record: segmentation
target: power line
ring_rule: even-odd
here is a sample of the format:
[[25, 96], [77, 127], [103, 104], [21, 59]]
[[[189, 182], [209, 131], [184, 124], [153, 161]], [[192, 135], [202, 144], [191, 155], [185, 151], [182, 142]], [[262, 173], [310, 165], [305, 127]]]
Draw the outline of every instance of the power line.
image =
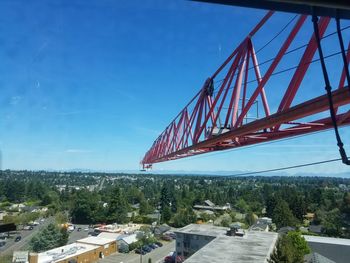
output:
[[342, 160], [341, 158], [336, 158], [338, 159], [333, 159], [321, 161], [309, 163], [302, 164], [291, 166], [277, 168], [265, 170], [256, 171], [254, 172], [249, 172], [237, 174], [231, 175], [227, 177], [238, 176], [243, 176], [248, 175], [259, 174], [269, 172], [273, 172], [285, 170], [299, 168], [301, 167], [312, 166], [327, 163], [334, 162]]

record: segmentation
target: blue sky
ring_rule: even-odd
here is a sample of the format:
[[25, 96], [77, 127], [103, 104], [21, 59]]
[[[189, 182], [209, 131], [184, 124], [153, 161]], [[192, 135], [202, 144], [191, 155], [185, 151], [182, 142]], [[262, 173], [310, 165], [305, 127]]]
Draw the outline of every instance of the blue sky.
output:
[[[101, 170], [134, 170], [139, 168], [139, 162], [156, 137], [199, 89], [206, 78], [211, 75], [225, 58], [265, 13], [265, 11], [230, 7], [183, 1], [35, 1], [9, 1], [0, 2], [0, 82], [2, 91], [0, 101], [0, 145], [3, 169], [70, 169], [81, 168]], [[336, 158], [338, 154], [333, 132], [326, 133], [256, 147], [154, 165], [156, 170], [174, 170], [229, 171], [266, 169], [293, 164]], [[294, 15], [278, 13], [267, 25], [267, 29], [259, 34], [254, 42], [256, 47], [262, 46]], [[296, 101], [301, 101], [324, 93], [322, 81], [316, 81], [320, 71], [316, 65], [305, 82], [309, 85], [297, 96]], [[306, 169], [302, 171], [323, 172], [347, 172], [348, 168], [339, 164], [327, 164]], [[272, 109], [278, 106], [274, 100], [277, 96], [274, 88], [287, 79], [288, 75], [272, 81], [268, 92]], [[282, 40], [277, 40], [258, 57], [260, 61], [275, 56], [275, 49]], [[308, 40], [311, 27], [310, 22], [298, 36], [301, 44]], [[339, 60], [334, 59], [328, 63], [336, 71], [330, 75], [335, 81], [338, 77]], [[342, 134], [350, 152], [348, 129], [342, 129]], [[329, 52], [339, 49], [331, 43], [326, 48]], [[345, 39], [349, 41], [349, 33], [345, 31]]]

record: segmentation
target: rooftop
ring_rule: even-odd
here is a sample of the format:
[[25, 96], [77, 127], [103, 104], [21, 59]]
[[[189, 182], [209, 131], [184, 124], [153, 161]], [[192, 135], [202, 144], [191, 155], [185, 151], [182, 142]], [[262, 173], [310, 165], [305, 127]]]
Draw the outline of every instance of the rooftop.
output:
[[14, 251], [13, 254], [13, 258], [12, 262], [17, 263], [21, 263], [25, 262], [24, 263], [28, 262], [28, 253], [30, 252], [26, 251]]
[[226, 235], [228, 228], [224, 227], [220, 227], [206, 224], [190, 224], [173, 232], [187, 234], [192, 234], [208, 236], [217, 237], [217, 236]]
[[186, 260], [185, 262], [191, 263], [202, 262], [214, 263], [230, 262], [234, 259], [234, 262], [241, 262], [260, 263], [265, 261], [270, 255], [275, 245], [278, 235], [277, 233], [267, 232], [246, 231], [244, 237], [234, 236], [228, 236], [226, 235], [228, 228], [204, 224], [191, 224], [173, 232], [177, 233], [199, 235], [216, 237], [215, 239], [199, 250]]
[[335, 262], [340, 263], [348, 263], [350, 256], [350, 239], [338, 238], [326, 237], [312, 236], [304, 235], [305, 240], [307, 241], [310, 247], [312, 252], [317, 253]]
[[86, 252], [91, 251], [97, 248], [99, 246], [87, 244], [73, 243], [71, 244], [43, 252], [38, 254], [38, 263], [48, 263], [59, 262], [77, 255], [82, 254]]
[[97, 236], [100, 238], [104, 238], [111, 239], [115, 240], [122, 236], [122, 234], [118, 233], [102, 232]]
[[90, 236], [85, 238], [84, 238], [77, 241], [77, 243], [82, 243], [87, 244], [98, 245], [100, 246], [108, 244], [117, 240], [115, 239], [102, 237], [100, 236]]
[[122, 240], [126, 243], [130, 245], [130, 244], [139, 241], [137, 240], [137, 236], [136, 234], [132, 234], [128, 236], [126, 236], [120, 239], [121, 240]]
[[228, 262], [242, 262], [257, 263], [266, 262], [266, 260], [270, 255], [275, 245], [278, 235], [277, 233], [248, 231], [244, 237], [220, 235], [186, 260], [187, 263], [208, 262], [212, 263], [219, 262], [217, 263]]
[[305, 235], [303, 236], [307, 242], [322, 243], [338, 245], [341, 245], [350, 246], [350, 239], [340, 238], [327, 237], [313, 236]]

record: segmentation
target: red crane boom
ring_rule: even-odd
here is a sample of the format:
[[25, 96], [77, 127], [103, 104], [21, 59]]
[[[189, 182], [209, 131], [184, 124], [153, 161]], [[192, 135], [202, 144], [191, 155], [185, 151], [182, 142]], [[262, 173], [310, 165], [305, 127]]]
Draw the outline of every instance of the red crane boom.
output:
[[[314, 58], [319, 46], [315, 36], [312, 32], [297, 66], [290, 69], [294, 71], [287, 86], [278, 88], [280, 93], [284, 89], [283, 94], [274, 113], [270, 108], [266, 92], [271, 76], [278, 74], [277, 68], [286, 58], [286, 54], [301, 30], [308, 16], [299, 14], [287, 37], [281, 44], [276, 56], [274, 57], [263, 75], [260, 70], [257, 54], [254, 48], [252, 39], [270, 18], [274, 12], [270, 10], [217, 70], [214, 74], [205, 81], [201, 89], [166, 128], [154, 142], [151, 148], [145, 155], [141, 164], [146, 168], [155, 163], [187, 157], [210, 152], [224, 150], [316, 132], [333, 128], [332, 118], [321, 118], [322, 112], [329, 110], [329, 98], [326, 94], [291, 106], [312, 62], [320, 60]], [[350, 104], [350, 89], [345, 87], [346, 71], [348, 64], [339, 73], [338, 89], [332, 91], [332, 95], [336, 121], [339, 127], [350, 124], [350, 111], [340, 112], [339, 107]], [[323, 38], [331, 19], [323, 16], [318, 22], [319, 37]], [[256, 116], [256, 108], [259, 103], [263, 105], [263, 116]], [[346, 54], [348, 62], [350, 58], [350, 43]], [[218, 81], [219, 76], [223, 77]], [[218, 87], [213, 86], [219, 83]], [[320, 70], [320, 79], [322, 74]]]

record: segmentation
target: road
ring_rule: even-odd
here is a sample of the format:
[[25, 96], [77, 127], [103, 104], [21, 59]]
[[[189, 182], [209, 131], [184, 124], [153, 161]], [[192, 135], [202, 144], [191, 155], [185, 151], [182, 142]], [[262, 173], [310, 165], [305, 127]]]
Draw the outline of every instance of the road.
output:
[[104, 181], [105, 183], [105, 179], [104, 176], [99, 186], [99, 189], [97, 190], [101, 191], [103, 189]]
[[98, 261], [98, 263], [138, 263], [143, 262], [144, 263], [148, 263], [149, 257], [152, 261], [152, 263], [163, 262], [163, 260], [170, 252], [175, 251], [175, 242], [174, 240], [168, 243], [164, 243], [163, 247], [160, 247], [147, 254], [142, 256], [142, 261], [140, 259], [140, 255], [133, 252], [128, 253], [130, 254], [116, 253]]
[[[39, 231], [50, 223], [54, 222], [54, 217], [49, 217], [51, 218], [47, 218], [44, 222], [37, 226], [35, 226], [33, 230], [22, 230], [16, 231], [16, 234], [12, 235], [6, 240], [6, 244], [5, 246], [0, 248], [0, 257], [8, 255], [12, 255], [13, 251], [27, 249], [29, 243], [32, 237], [39, 232]], [[14, 240], [17, 236], [21, 236], [23, 238], [18, 242], [14, 242]]]

